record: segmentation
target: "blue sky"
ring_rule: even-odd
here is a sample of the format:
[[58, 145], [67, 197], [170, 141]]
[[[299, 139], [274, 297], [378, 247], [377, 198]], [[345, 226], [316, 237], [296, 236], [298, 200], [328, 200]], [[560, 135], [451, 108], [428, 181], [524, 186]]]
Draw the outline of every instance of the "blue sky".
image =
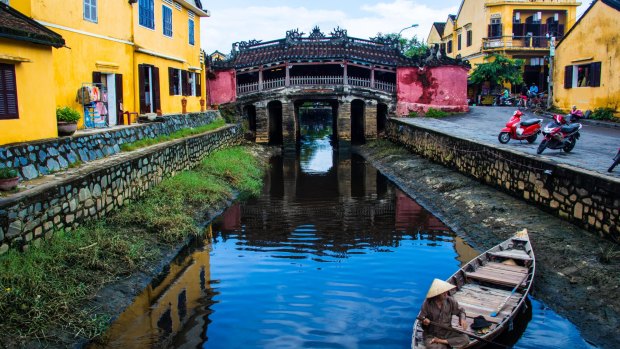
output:
[[[382, 0], [378, 1], [362, 0], [278, 0], [226, 0], [210, 1], [202, 1], [203, 7], [211, 11], [211, 17], [201, 20], [201, 46], [208, 53], [218, 50], [224, 53], [229, 53], [233, 42], [255, 39], [265, 41], [283, 38], [287, 30], [298, 28], [307, 35], [314, 26], [318, 25], [324, 34], [328, 34], [337, 26], [347, 30], [350, 37], [368, 38], [374, 36], [379, 32], [386, 33], [396, 32], [414, 23], [420, 26], [404, 31], [402, 36], [411, 37], [415, 35], [425, 40], [433, 22], [444, 22], [449, 14], [456, 14], [462, 0]], [[591, 0], [582, 0], [582, 4], [578, 9], [578, 14], [584, 13]]]

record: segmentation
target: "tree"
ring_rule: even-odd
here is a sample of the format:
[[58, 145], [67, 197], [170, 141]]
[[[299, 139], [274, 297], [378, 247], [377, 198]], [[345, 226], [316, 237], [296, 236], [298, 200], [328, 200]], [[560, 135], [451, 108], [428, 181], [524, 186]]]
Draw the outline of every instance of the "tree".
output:
[[397, 33], [393, 33], [383, 34], [379, 32], [375, 38], [371, 38], [375, 41], [398, 41], [401, 53], [407, 57], [412, 57], [418, 55], [424, 55], [428, 47], [425, 43], [421, 41], [415, 36], [408, 40]]
[[505, 56], [498, 54], [492, 54], [484, 59], [489, 62], [476, 65], [469, 79], [472, 83], [479, 84], [489, 81], [499, 85], [505, 83], [509, 83], [513, 85], [519, 85], [523, 83], [522, 68], [524, 61], [521, 59], [511, 59]]

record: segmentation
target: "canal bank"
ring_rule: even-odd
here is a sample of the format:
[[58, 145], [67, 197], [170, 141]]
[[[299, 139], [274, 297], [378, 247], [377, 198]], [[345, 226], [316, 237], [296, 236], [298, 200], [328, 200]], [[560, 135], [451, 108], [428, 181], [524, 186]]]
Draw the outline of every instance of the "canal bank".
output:
[[597, 237], [567, 222], [542, 211], [529, 204], [479, 182], [407, 151], [387, 141], [379, 141], [358, 149], [362, 155], [405, 192], [438, 217], [453, 230], [481, 251], [485, 250], [504, 240], [520, 229], [528, 228], [537, 258], [538, 273], [534, 283], [533, 296], [543, 301], [578, 326], [584, 337], [601, 348], [614, 348], [620, 341], [620, 299], [608, 296], [619, 292], [620, 266], [616, 245], [609, 241]]
[[98, 337], [113, 318], [117, 317], [136, 295], [161, 273], [191, 237], [205, 235], [204, 225], [231, 204], [239, 194], [254, 193], [260, 189], [263, 164], [269, 156], [263, 147], [247, 147], [214, 151], [191, 171], [184, 171], [161, 181], [143, 197], [98, 221], [90, 222], [68, 233], [60, 231], [44, 244], [33, 247], [22, 254], [14, 250], [0, 257], [1, 270], [0, 277], [0, 305], [3, 315], [0, 321], [3, 329], [0, 341], [2, 347], [12, 348], [67, 347], [74, 343]]

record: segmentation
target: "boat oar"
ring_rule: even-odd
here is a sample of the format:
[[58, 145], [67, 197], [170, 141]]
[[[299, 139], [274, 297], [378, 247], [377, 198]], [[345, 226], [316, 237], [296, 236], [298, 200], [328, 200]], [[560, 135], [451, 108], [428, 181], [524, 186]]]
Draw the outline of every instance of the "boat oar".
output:
[[491, 313], [490, 316], [493, 317], [497, 317], [497, 316], [502, 309], [506, 304], [507, 302], [513, 295], [521, 284], [526, 280], [529, 275], [527, 273], [524, 278], [515, 286], [510, 294], [506, 298], [498, 307], [496, 311]]
[[[511, 349], [512, 349], [512, 346], [510, 346], [494, 342], [474, 334], [466, 331], [451, 327], [452, 326], [445, 326], [441, 324], [429, 320], [431, 325], [435, 326], [442, 329], [464, 334], [470, 337], [483, 342], [504, 348]], [[421, 322], [423, 323], [424, 319], [420, 317], [416, 318]]]

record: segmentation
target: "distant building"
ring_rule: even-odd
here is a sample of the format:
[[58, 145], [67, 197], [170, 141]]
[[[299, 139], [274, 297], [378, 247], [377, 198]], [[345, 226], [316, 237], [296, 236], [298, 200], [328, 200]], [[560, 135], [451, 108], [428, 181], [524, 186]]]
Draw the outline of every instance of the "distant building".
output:
[[564, 109], [568, 109], [573, 105], [577, 105], [581, 110], [605, 107], [614, 109], [616, 113], [620, 112], [620, 75], [618, 71], [620, 60], [620, 42], [617, 37], [620, 30], [620, 0], [595, 0], [575, 25], [557, 45], [555, 55], [553, 80], [554, 84], [553, 103], [557, 106]]
[[[449, 15], [442, 32], [438, 32], [441, 26], [433, 25], [429, 34], [428, 43], [439, 43], [449, 57], [459, 56], [470, 61], [474, 69], [477, 64], [484, 63], [487, 56], [493, 53], [499, 53], [513, 59], [519, 58], [525, 60], [523, 77], [526, 84], [536, 83], [543, 90], [547, 85], [548, 67], [545, 57], [549, 55], [549, 36], [553, 36], [560, 40], [576, 21], [576, 8], [581, 4], [575, 0], [548, 1], [540, 0], [463, 0], [456, 15]], [[441, 35], [441, 40], [437, 42], [434, 31]]]
[[218, 60], [223, 61], [227, 59], [227, 56], [219, 51], [217, 50], [210, 54], [210, 57], [212, 61]]
[[56, 103], [56, 85], [53, 66], [53, 48], [57, 49], [63, 47], [65, 42], [61, 36], [0, 1], [0, 144], [14, 143], [46, 138], [52, 138], [57, 136], [57, 127], [55, 115]]

